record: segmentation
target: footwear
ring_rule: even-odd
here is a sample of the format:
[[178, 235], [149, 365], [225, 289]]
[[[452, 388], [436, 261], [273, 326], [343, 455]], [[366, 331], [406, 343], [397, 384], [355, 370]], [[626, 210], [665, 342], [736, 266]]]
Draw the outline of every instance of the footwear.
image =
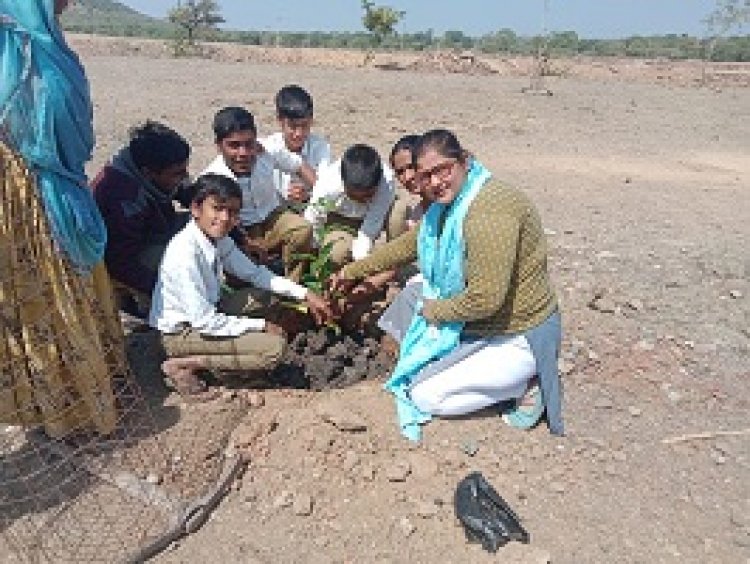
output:
[[541, 390], [538, 382], [538, 378], [534, 377], [530, 382], [526, 392], [524, 396], [514, 401], [502, 414], [502, 418], [509, 426], [520, 429], [530, 429], [539, 423], [543, 414], [545, 409]]

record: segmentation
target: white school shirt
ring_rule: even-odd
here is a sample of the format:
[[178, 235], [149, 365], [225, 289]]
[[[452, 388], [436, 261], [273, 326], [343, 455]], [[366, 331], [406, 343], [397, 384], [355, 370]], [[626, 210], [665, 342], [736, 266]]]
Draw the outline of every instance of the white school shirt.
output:
[[[323, 137], [312, 132], [307, 138], [301, 149], [300, 155], [303, 161], [313, 168], [317, 173], [320, 169], [329, 165], [331, 161], [331, 149], [329, 144], [324, 137]], [[274, 171], [274, 184], [276, 189], [284, 199], [288, 199], [289, 187], [291, 181], [294, 175], [278, 169]], [[286, 144], [280, 131], [260, 140], [261, 143], [268, 152], [273, 154], [286, 149]]]
[[229, 177], [237, 181], [242, 190], [242, 207], [240, 211], [240, 223], [245, 227], [263, 222], [268, 216], [282, 204], [281, 196], [275, 187], [274, 176], [276, 169], [291, 174], [297, 173], [303, 162], [302, 156], [282, 148], [272, 152], [267, 150], [258, 155], [250, 175], [237, 177], [227, 165], [222, 155], [218, 155], [200, 174], [199, 177], [209, 173], [217, 174]]
[[325, 223], [329, 212], [334, 212], [345, 217], [362, 220], [357, 236], [352, 243], [352, 255], [355, 261], [369, 255], [375, 240], [382, 232], [387, 214], [395, 198], [395, 187], [393, 173], [390, 168], [384, 167], [383, 176], [373, 199], [367, 203], [356, 202], [347, 197], [341, 175], [341, 159], [319, 170], [318, 178], [312, 192], [310, 203], [305, 210], [304, 216], [313, 226], [313, 233], [318, 234]]
[[217, 311], [220, 294], [223, 270], [255, 286], [291, 298], [302, 300], [307, 296], [307, 289], [286, 278], [276, 275], [263, 266], [256, 265], [238, 248], [230, 237], [225, 237], [213, 244], [192, 219], [167, 245], [159, 270], [149, 315], [149, 324], [163, 333], [177, 333], [186, 324], [204, 335], [232, 337], [251, 331], [264, 331], [266, 320], [227, 315]]

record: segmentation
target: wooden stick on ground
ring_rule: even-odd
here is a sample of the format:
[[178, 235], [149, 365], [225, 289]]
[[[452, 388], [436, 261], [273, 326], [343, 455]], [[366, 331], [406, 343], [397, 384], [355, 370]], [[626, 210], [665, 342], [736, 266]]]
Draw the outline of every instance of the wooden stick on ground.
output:
[[737, 436], [750, 435], [750, 428], [739, 430], [718, 431], [710, 432], [706, 432], [682, 435], [680, 436], [662, 439], [662, 444], [674, 444], [699, 440], [704, 440], [711, 439], [723, 436]]

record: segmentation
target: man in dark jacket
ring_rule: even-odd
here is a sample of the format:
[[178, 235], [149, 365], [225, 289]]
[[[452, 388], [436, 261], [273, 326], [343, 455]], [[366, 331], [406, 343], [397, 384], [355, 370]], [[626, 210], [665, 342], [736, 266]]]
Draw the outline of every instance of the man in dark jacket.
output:
[[118, 283], [149, 298], [156, 283], [158, 267], [166, 245], [171, 238], [186, 223], [187, 215], [177, 213], [173, 200], [177, 197], [178, 189], [186, 178], [190, 151], [189, 145], [177, 132], [162, 124], [150, 121], [132, 130], [130, 140], [99, 173], [92, 183], [95, 199], [104, 219], [108, 233], [105, 261], [110, 276]]

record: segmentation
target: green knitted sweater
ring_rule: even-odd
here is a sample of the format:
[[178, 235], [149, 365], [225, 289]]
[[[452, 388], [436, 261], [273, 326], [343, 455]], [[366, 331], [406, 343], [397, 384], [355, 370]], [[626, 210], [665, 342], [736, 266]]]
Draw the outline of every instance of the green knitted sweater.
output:
[[[490, 180], [470, 205], [463, 224], [466, 253], [465, 267], [466, 287], [462, 292], [449, 299], [435, 300], [428, 302], [422, 312], [430, 322], [466, 321], [464, 335], [485, 336], [522, 332], [543, 322], [557, 307], [556, 297], [551, 287], [547, 270], [547, 248], [539, 214], [529, 199], [519, 190], [506, 186], [495, 180]], [[356, 279], [414, 261], [417, 255], [417, 229], [413, 229], [396, 239], [374, 249], [368, 257], [345, 266], [341, 274], [346, 278]]]

